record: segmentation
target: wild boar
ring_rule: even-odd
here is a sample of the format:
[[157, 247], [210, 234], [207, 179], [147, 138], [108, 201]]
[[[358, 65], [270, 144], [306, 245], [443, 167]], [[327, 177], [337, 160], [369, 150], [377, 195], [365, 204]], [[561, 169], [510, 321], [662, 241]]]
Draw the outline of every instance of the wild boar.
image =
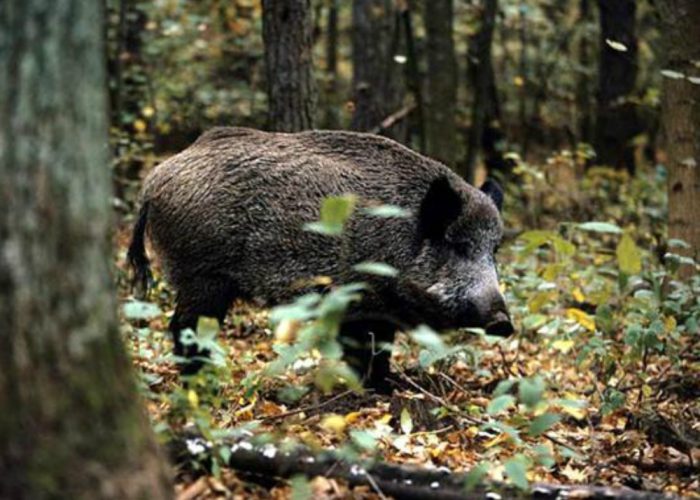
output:
[[[144, 284], [150, 272], [143, 241], [146, 229], [176, 295], [176, 308], [170, 324], [176, 354], [191, 358], [200, 353], [181, 343], [181, 330], [195, 327], [201, 315], [223, 320], [235, 297], [275, 305], [289, 300], [299, 291], [297, 284], [321, 275], [332, 277], [335, 284], [358, 280], [368, 282], [371, 290], [348, 314], [341, 329], [341, 337], [350, 340], [345, 356], [370, 387], [388, 392], [389, 352], [372, 352], [370, 342], [392, 342], [396, 331], [423, 323], [435, 328], [484, 327], [489, 334], [507, 336], [514, 332], [498, 282], [494, 254], [502, 238], [503, 226], [499, 211], [504, 197], [498, 185], [490, 180], [480, 190], [471, 186], [447, 167], [386, 138], [368, 134], [340, 131], [312, 131], [297, 133], [270, 133], [244, 128], [215, 128], [203, 134], [194, 144], [156, 167], [146, 178], [128, 257], [138, 281]], [[390, 204], [402, 207], [412, 215], [404, 218], [380, 218], [356, 209], [339, 239], [304, 230], [304, 224], [317, 220], [324, 197], [353, 193], [365, 204]], [[358, 275], [351, 267], [364, 261], [383, 262], [400, 271], [395, 278]], [[186, 374], [197, 370], [199, 365], [193, 361], [181, 367]]]

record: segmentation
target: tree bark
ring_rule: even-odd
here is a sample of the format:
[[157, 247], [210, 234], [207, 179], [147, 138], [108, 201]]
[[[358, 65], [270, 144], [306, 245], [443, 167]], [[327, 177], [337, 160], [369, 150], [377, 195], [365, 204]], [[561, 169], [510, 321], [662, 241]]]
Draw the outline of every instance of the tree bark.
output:
[[268, 121], [268, 128], [275, 131], [292, 132], [310, 129], [315, 127], [317, 104], [317, 88], [313, 71], [313, 27], [311, 5], [311, 0], [263, 0], [263, 36], [265, 47], [265, 59], [269, 106]]
[[587, 71], [588, 68], [591, 63], [590, 44], [588, 29], [588, 25], [591, 17], [591, 0], [579, 0], [579, 23], [583, 26], [578, 46], [578, 52], [580, 67], [577, 79], [576, 98], [578, 121], [578, 138], [580, 142], [590, 143], [593, 137], [592, 128], [593, 121], [591, 115], [591, 79]]
[[456, 131], [457, 69], [453, 35], [453, 0], [432, 0], [425, 3], [425, 22], [427, 38], [428, 79], [427, 84], [428, 91], [427, 120], [428, 130], [427, 151], [428, 155], [453, 168], [456, 164], [457, 142]]
[[3, 321], [0, 343], [0, 498], [162, 498], [173, 496], [168, 476], [139, 400], [119, 333], [110, 261], [110, 177], [107, 153], [107, 101], [103, 41], [103, 3], [78, 0], [28, 0], [0, 3], [0, 65], [7, 70], [0, 72], [0, 199], [0, 317]]
[[469, 75], [473, 90], [473, 100], [471, 124], [467, 141], [467, 154], [464, 171], [462, 174], [469, 183], [473, 183], [475, 178], [477, 157], [480, 149], [485, 128], [487, 124], [487, 114], [490, 104], [490, 83], [493, 73], [491, 55], [492, 42], [498, 4], [497, 0], [484, 0], [482, 5], [481, 22], [480, 29], [471, 42], [469, 48]]
[[340, 106], [338, 102], [338, 38], [339, 36], [338, 23], [339, 0], [330, 0], [328, 7], [327, 24], [326, 70], [328, 81], [326, 92], [327, 97], [326, 108], [325, 128], [332, 129], [336, 129], [340, 127]]
[[[400, 44], [400, 21], [393, 0], [354, 0], [352, 6], [352, 23], [353, 99], [355, 109], [351, 123], [351, 129], [359, 131], [370, 131], [379, 126], [385, 118], [399, 110], [402, 106], [405, 92], [405, 86], [401, 73], [401, 65], [395, 60]], [[405, 140], [404, 127], [399, 127], [385, 131], [385, 135], [401, 141]]]
[[[700, 3], [696, 0], [658, 0], [656, 4], [661, 18], [661, 30], [666, 59], [664, 68], [682, 74], [683, 78], [664, 78], [662, 92], [662, 122], [665, 131], [668, 175], [669, 220], [669, 237], [685, 240], [692, 247], [687, 253], [697, 261], [700, 257], [700, 84], [700, 70], [696, 64], [700, 59]], [[692, 266], [687, 266], [684, 271], [685, 275], [693, 274]]]
[[[636, 0], [598, 0], [601, 28], [599, 69], [598, 112], [595, 144], [597, 155], [597, 163], [626, 169], [631, 173], [635, 172], [634, 150], [630, 141], [641, 131], [636, 105], [632, 101], [638, 70], [638, 45], [635, 32], [636, 20]], [[625, 48], [617, 46], [621, 43]]]

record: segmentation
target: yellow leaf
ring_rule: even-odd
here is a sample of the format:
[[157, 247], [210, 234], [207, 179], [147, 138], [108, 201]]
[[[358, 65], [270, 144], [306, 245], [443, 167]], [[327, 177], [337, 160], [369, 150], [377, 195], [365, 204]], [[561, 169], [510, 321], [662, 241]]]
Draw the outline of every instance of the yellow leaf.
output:
[[552, 347], [557, 350], [565, 354], [569, 352], [574, 345], [574, 341], [570, 339], [566, 340], [563, 339], [552, 342]]
[[142, 113], [144, 117], [149, 118], [153, 116], [155, 112], [154, 108], [150, 106], [147, 106], [142, 109]]
[[642, 392], [644, 396], [648, 398], [652, 396], [653, 392], [653, 391], [652, 387], [646, 384], [645, 383], [642, 387]]
[[192, 409], [197, 409], [199, 405], [199, 401], [197, 393], [194, 390], [190, 389], [187, 396], [188, 397], [188, 401]]
[[393, 418], [391, 414], [387, 413], [388, 414], [385, 414], [380, 418], [377, 420], [381, 423], [387, 425], [385, 424], [389, 424], [389, 423], [392, 419]]
[[291, 319], [283, 319], [277, 326], [274, 333], [276, 340], [281, 343], [290, 343], [294, 341], [301, 326], [301, 322], [297, 320]]
[[523, 87], [524, 83], [524, 79], [520, 76], [516, 76], [513, 78], [513, 82], [516, 87]]
[[561, 469], [561, 473], [568, 479], [573, 482], [578, 483], [582, 483], [586, 481], [587, 477], [583, 469], [575, 469], [568, 464]]
[[348, 424], [352, 424], [356, 422], [359, 418], [361, 414], [360, 412], [352, 412], [347, 414], [344, 418], [346, 423]]
[[486, 448], [490, 448], [507, 441], [509, 440], [509, 436], [505, 433], [502, 433], [485, 443], [484, 445]]
[[575, 308], [570, 308], [566, 310], [566, 314], [567, 318], [575, 320], [579, 324], [591, 332], [595, 331], [595, 322], [593, 318], [585, 312], [579, 309]]
[[133, 122], [133, 126], [136, 131], [140, 133], [142, 133], [146, 131], [147, 125], [145, 121], [140, 119], [138, 119]]
[[320, 424], [321, 427], [334, 433], [338, 434], [342, 433], [345, 429], [346, 425], [346, 420], [341, 416], [336, 414], [332, 414], [325, 417]]
[[638, 274], [641, 270], [641, 254], [639, 249], [632, 238], [627, 232], [622, 237], [617, 247], [616, 252], [618, 264], [620, 271], [628, 275]]
[[572, 293], [573, 297], [577, 302], [581, 303], [585, 302], [585, 297], [582, 291], [579, 287], [575, 287]]
[[664, 323], [665, 327], [667, 333], [674, 331], [677, 325], [677, 322], [674, 316], [668, 316], [664, 319]]

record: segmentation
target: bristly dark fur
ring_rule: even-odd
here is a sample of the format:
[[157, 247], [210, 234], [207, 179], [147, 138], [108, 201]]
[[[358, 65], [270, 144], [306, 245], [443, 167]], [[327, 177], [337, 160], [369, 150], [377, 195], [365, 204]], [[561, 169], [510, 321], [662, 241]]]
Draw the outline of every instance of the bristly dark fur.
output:
[[133, 228], [132, 236], [132, 240], [128, 250], [127, 257], [129, 263], [133, 270], [132, 289], [136, 290], [138, 296], [142, 298], [146, 296], [152, 279], [152, 274], [150, 268], [150, 262], [146, 254], [145, 247], [145, 233], [148, 217], [149, 203], [147, 199], [142, 205], [139, 212], [137, 221]]
[[[170, 326], [175, 342], [175, 353], [194, 361], [182, 365], [183, 373], [193, 373], [199, 365], [193, 359], [203, 353], [182, 341], [181, 332], [188, 328], [195, 330], [200, 316], [222, 319], [236, 298], [270, 306], [288, 301], [303, 292], [298, 283], [312, 283], [317, 276], [329, 276], [335, 285], [358, 281], [369, 284], [363, 298], [346, 313], [342, 334], [364, 347], [347, 352], [359, 374], [371, 374], [369, 385], [384, 391], [389, 367], [389, 356], [373, 356], [372, 342], [391, 343], [395, 329], [425, 324], [437, 328], [498, 325], [495, 331], [506, 334], [512, 331], [503, 297], [499, 290], [493, 253], [502, 236], [503, 225], [493, 197], [471, 186], [444, 165], [420, 155], [391, 140], [373, 135], [339, 131], [309, 131], [298, 133], [270, 133], [244, 128], [216, 128], [205, 133], [191, 146], [152, 169], [144, 183], [141, 208], [128, 257], [135, 270], [135, 281], [145, 288], [150, 276], [144, 246], [145, 228], [177, 301]], [[324, 197], [357, 194], [359, 205], [345, 225], [342, 238], [333, 238], [304, 230], [306, 224], [317, 220]], [[363, 262], [383, 262], [400, 271], [397, 277], [374, 276], [357, 271], [356, 265]], [[365, 208], [381, 203], [404, 207], [409, 216], [388, 218], [372, 216]], [[491, 195], [499, 193], [491, 183], [485, 187]]]

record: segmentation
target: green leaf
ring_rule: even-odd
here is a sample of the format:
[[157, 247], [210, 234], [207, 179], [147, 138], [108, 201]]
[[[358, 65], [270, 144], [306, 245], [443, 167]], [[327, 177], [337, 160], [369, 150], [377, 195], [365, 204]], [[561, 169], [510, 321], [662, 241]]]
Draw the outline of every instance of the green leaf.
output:
[[313, 498], [313, 491], [311, 485], [306, 476], [302, 475], [294, 475], [290, 480], [291, 492], [290, 496], [291, 500], [309, 500]]
[[561, 416], [557, 414], [549, 413], [545, 413], [535, 418], [530, 424], [529, 429], [529, 434], [532, 436], [537, 436], [545, 432], [555, 424], [561, 420]]
[[408, 409], [404, 407], [401, 412], [400, 417], [400, 422], [401, 430], [406, 434], [410, 434], [413, 429], [413, 423], [412, 418]]
[[387, 277], [394, 277], [398, 275], [399, 271], [393, 267], [387, 264], [379, 262], [363, 262], [356, 265], [352, 268], [359, 272], [380, 276]]
[[320, 221], [326, 223], [343, 225], [351, 215], [357, 202], [357, 196], [350, 194], [347, 195], [328, 197], [323, 201], [321, 209], [321, 216]]
[[467, 493], [474, 489], [482, 480], [487, 474], [489, 469], [489, 465], [485, 463], [479, 463], [468, 472], [466, 476], [464, 486]]
[[602, 233], [617, 234], [621, 234], [622, 232], [621, 228], [615, 224], [604, 222], [597, 222], [589, 222], [578, 224], [577, 227], [582, 230], [586, 231]]
[[163, 313], [161, 310], [156, 304], [135, 300], [131, 300], [123, 305], [123, 312], [125, 317], [129, 320], [150, 320], [159, 316]]
[[432, 351], [439, 352], [445, 351], [447, 348], [439, 334], [426, 325], [421, 325], [408, 334], [413, 341], [422, 346]]
[[197, 327], [197, 333], [199, 338], [203, 340], [207, 340], [216, 339], [218, 335], [219, 329], [219, 325], [218, 321], [214, 318], [202, 316], [198, 318]]
[[632, 237], [628, 234], [624, 234], [619, 243], [616, 250], [617, 260], [620, 271], [628, 275], [633, 275], [641, 272], [642, 264], [641, 252], [635, 243]]
[[527, 459], [522, 455], [518, 454], [504, 463], [504, 468], [509, 479], [514, 485], [523, 490], [527, 490], [529, 486], [527, 478]]
[[303, 226], [304, 230], [321, 234], [329, 236], [338, 236], [342, 235], [343, 229], [343, 224], [337, 224], [321, 222], [312, 222], [306, 224]]
[[519, 398], [521, 402], [531, 408], [535, 407], [542, 399], [545, 388], [544, 380], [539, 376], [535, 376], [535, 377], [523, 379], [519, 382]]
[[405, 218], [411, 216], [411, 211], [395, 205], [386, 204], [377, 206], [367, 207], [362, 211], [372, 216], [388, 218], [393, 217]]
[[494, 398], [502, 395], [508, 393], [516, 382], [516, 380], [510, 379], [506, 379], [508, 380], [503, 380], [499, 382], [493, 393]]
[[487, 413], [490, 415], [494, 415], [501, 412], [510, 407], [515, 403], [515, 398], [508, 394], [498, 396], [490, 401], [487, 407]]
[[355, 445], [367, 451], [374, 451], [377, 446], [377, 440], [370, 432], [361, 430], [355, 430], [350, 432], [351, 439]]

